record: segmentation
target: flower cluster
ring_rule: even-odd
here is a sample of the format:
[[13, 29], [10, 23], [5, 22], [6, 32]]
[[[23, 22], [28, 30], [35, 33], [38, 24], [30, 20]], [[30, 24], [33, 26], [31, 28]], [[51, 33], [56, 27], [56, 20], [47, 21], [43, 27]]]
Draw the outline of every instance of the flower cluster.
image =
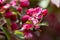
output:
[[32, 28], [36, 29], [40, 28], [40, 24], [39, 26], [41, 19], [42, 21], [43, 15], [44, 17], [47, 13], [47, 10], [45, 9], [43, 9], [39, 7], [35, 8], [31, 8], [26, 11], [26, 16], [25, 14], [22, 18], [22, 22], [24, 23], [21, 30], [28, 30]]
[[[38, 30], [40, 27], [40, 23], [43, 17], [46, 16], [47, 12], [48, 12], [47, 9], [43, 9], [39, 7], [35, 8], [31, 8], [26, 11], [26, 16], [25, 14], [22, 18], [22, 22], [23, 22], [21, 30], [24, 31], [26, 32], [24, 33], [28, 32], [25, 30], [29, 30], [33, 29]], [[29, 35], [29, 31], [28, 34], [26, 34]], [[25, 36], [26, 36], [26, 35], [25, 35]]]

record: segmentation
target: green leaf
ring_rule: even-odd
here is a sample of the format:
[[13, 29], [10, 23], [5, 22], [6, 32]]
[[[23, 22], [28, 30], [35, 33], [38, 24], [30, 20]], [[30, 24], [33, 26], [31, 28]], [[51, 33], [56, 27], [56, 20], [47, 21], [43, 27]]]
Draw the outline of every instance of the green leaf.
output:
[[32, 21], [28, 21], [30, 20], [26, 21], [27, 24], [32, 24]]
[[2, 13], [0, 11], [0, 19], [2, 17]]
[[7, 25], [9, 28], [11, 26], [11, 22], [10, 19], [6, 19]]
[[48, 23], [46, 22], [42, 22], [44, 23], [40, 23], [40, 26], [48, 26]]
[[24, 38], [24, 33], [18, 30], [17, 29], [14, 33], [19, 39], [23, 40]]

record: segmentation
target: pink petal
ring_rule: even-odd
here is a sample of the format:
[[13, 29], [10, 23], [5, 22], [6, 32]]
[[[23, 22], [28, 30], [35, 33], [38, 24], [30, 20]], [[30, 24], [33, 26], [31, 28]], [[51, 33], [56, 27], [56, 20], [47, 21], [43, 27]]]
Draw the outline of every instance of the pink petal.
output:
[[28, 29], [32, 28], [32, 24], [23, 24], [22, 28], [20, 29], [23, 30], [30, 30]]

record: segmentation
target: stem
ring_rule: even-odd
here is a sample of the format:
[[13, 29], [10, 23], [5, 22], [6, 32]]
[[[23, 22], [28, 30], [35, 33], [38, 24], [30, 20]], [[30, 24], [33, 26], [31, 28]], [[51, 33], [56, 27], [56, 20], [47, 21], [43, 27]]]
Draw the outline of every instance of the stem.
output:
[[10, 40], [10, 34], [6, 28], [2, 27], [1, 28], [5, 34], [8, 40]]
[[13, 33], [12, 32], [11, 27], [11, 23], [10, 19], [6, 19], [7, 25], [9, 32]]

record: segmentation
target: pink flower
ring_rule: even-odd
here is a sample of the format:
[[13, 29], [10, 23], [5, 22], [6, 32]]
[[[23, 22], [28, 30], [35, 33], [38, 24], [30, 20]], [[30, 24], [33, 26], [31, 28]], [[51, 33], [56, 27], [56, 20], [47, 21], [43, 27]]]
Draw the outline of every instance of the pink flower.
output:
[[33, 25], [37, 24], [39, 22], [38, 19], [34, 18], [35, 17], [30, 17], [29, 20], [33, 22]]
[[33, 19], [35, 20], [32, 20], [34, 25], [35, 25], [39, 22], [38, 19]]
[[43, 9], [42, 12], [43, 15], [46, 16], [48, 12], [48, 10], [47, 9]]
[[24, 22], [24, 23], [28, 20], [30, 16], [28, 15], [24, 15], [22, 18], [22, 22]]
[[13, 31], [18, 29], [18, 25], [14, 22], [11, 23], [11, 28]]
[[33, 8], [29, 8], [31, 9], [26, 10], [26, 14], [32, 16], [33, 12]]
[[41, 14], [42, 10], [42, 8], [36, 7], [38, 8], [34, 8], [34, 10], [32, 16], [36, 18], [37, 17]]
[[28, 29], [32, 28], [32, 24], [23, 24], [22, 29], [21, 27], [22, 32], [24, 30], [30, 30]]
[[32, 16], [36, 18], [37, 17], [38, 19], [38, 17], [41, 13], [42, 12], [42, 8], [36, 7], [38, 8], [31, 8], [26, 11], [26, 14]]
[[23, 7], [28, 7], [30, 3], [29, 2], [28, 0], [20, 0], [20, 6]]

